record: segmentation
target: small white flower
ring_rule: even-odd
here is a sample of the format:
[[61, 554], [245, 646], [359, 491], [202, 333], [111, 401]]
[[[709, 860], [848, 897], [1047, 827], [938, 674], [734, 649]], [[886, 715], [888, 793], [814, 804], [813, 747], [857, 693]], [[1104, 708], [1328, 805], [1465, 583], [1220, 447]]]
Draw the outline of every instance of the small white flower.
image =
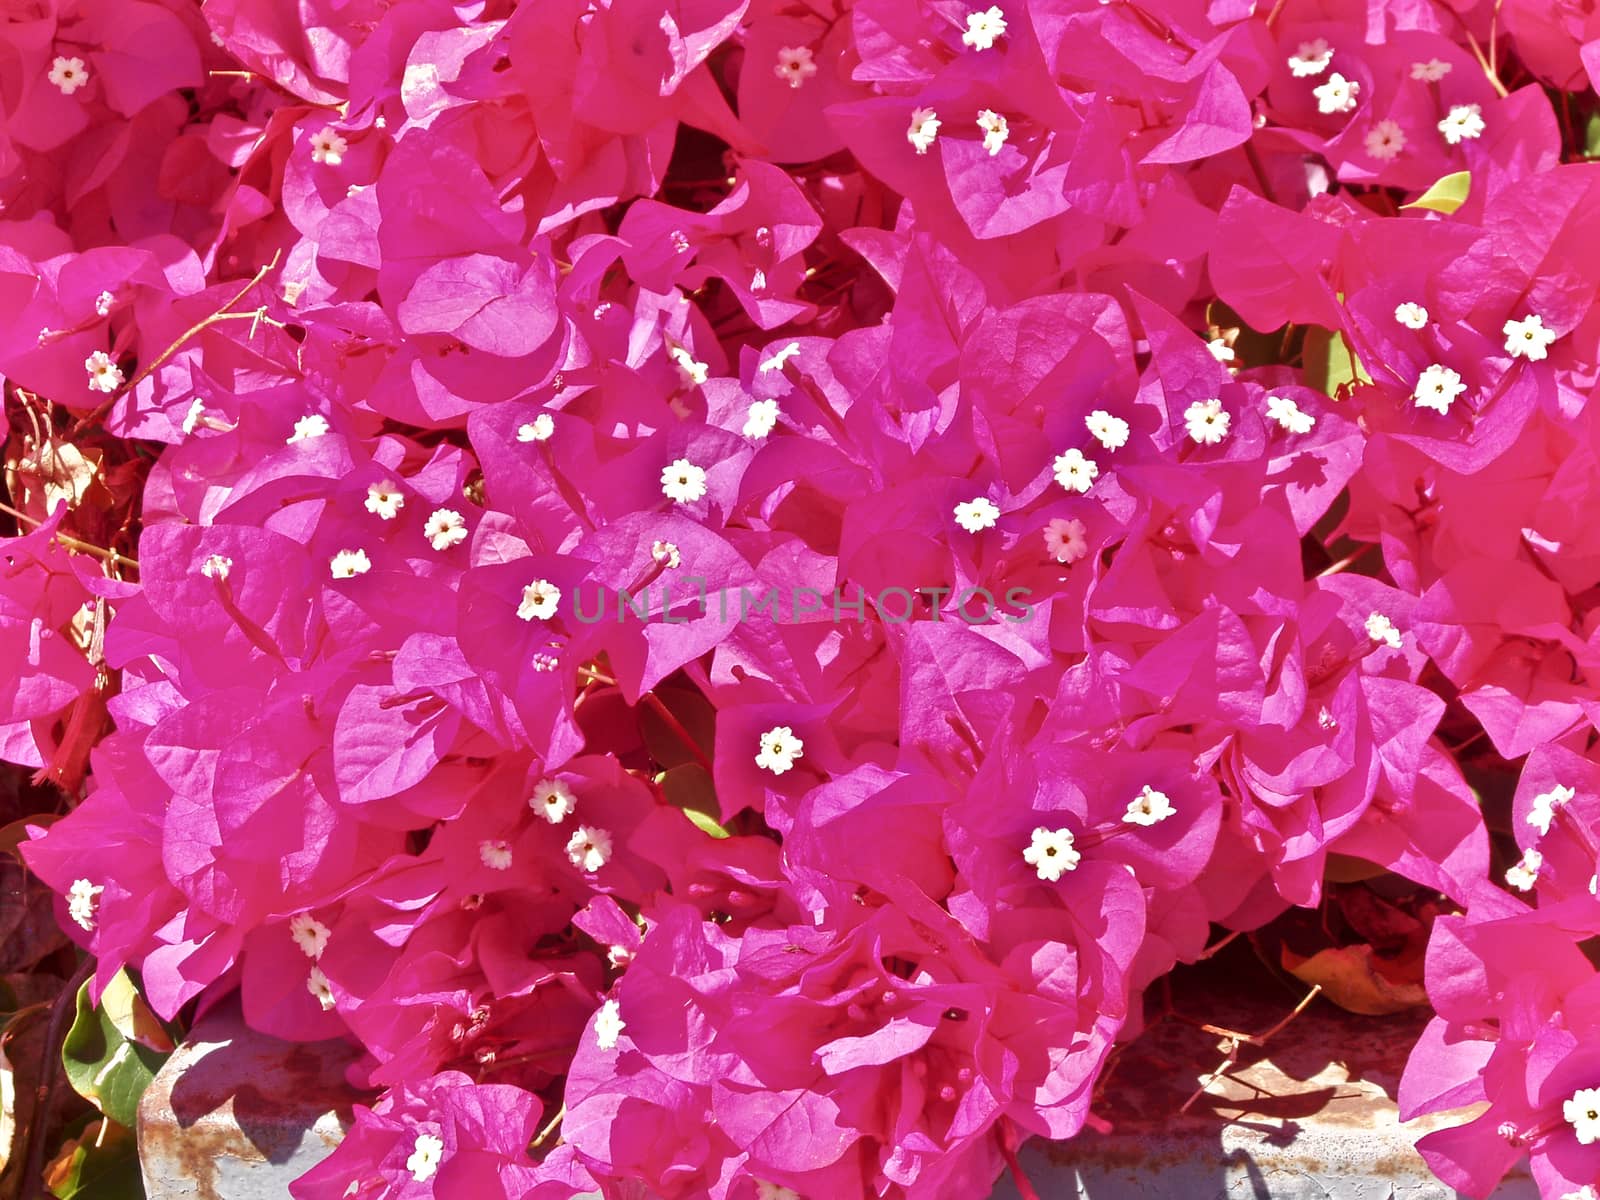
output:
[[1123, 819], [1124, 823], [1145, 826], [1153, 826], [1174, 815], [1176, 811], [1166, 794], [1145, 785], [1137, 796], [1130, 801]]
[[614, 999], [608, 999], [602, 1005], [595, 1016], [594, 1027], [597, 1046], [603, 1050], [614, 1049], [619, 1037], [626, 1027], [626, 1023], [620, 1016], [620, 1004]]
[[1556, 339], [1557, 335], [1545, 327], [1539, 314], [1531, 314], [1521, 321], [1507, 320], [1503, 326], [1506, 352], [1514, 358], [1520, 356], [1532, 361], [1543, 361], [1547, 356], [1548, 348]]
[[523, 587], [521, 601], [517, 610], [517, 616], [524, 621], [547, 620], [555, 614], [562, 593], [559, 587], [545, 579], [538, 579]]
[[425, 1182], [434, 1176], [443, 1158], [444, 1145], [441, 1139], [433, 1135], [424, 1133], [417, 1136], [414, 1142], [413, 1151], [406, 1161], [406, 1167], [416, 1182]]
[[756, 1200], [802, 1200], [799, 1194], [790, 1188], [757, 1179], [756, 1184], [757, 1189]]
[[1310, 432], [1317, 422], [1315, 416], [1302, 410], [1292, 398], [1273, 395], [1266, 397], [1267, 415], [1286, 431], [1292, 434], [1302, 434]]
[[306, 982], [306, 989], [318, 1002], [323, 1011], [331, 1011], [335, 1006], [335, 998], [332, 991], [329, 979], [319, 966], [313, 965], [309, 971]]
[[1564, 1193], [1560, 1200], [1600, 1200], [1600, 1195], [1592, 1185], [1585, 1185], [1578, 1190]]
[[1037, 827], [1032, 831], [1030, 844], [1023, 852], [1024, 861], [1035, 867], [1039, 878], [1048, 882], [1058, 881], [1064, 873], [1075, 869], [1081, 860], [1081, 853], [1076, 849], [1074, 836], [1069, 830], [1062, 828], [1053, 830], [1043, 827]]
[[1007, 32], [1007, 25], [1002, 8], [992, 5], [988, 10], [970, 13], [966, 19], [967, 28], [961, 39], [964, 44], [980, 51], [992, 48], [996, 40]]
[[484, 866], [492, 870], [505, 871], [511, 867], [513, 860], [512, 848], [509, 842], [499, 839], [487, 839], [479, 843], [479, 857]]
[[1326, 731], [1331, 731], [1338, 728], [1338, 720], [1326, 705], [1320, 707], [1317, 717], [1317, 721], [1320, 728]]
[[533, 670], [540, 672], [550, 672], [556, 670], [560, 661], [556, 656], [545, 652], [536, 652], [531, 656], [530, 665]]
[[778, 78], [785, 80], [792, 89], [798, 89], [808, 80], [817, 74], [818, 68], [814, 61], [813, 51], [807, 46], [791, 47], [779, 47], [774, 72]]
[[384, 520], [393, 520], [404, 506], [404, 498], [399, 489], [399, 485], [392, 482], [382, 482], [369, 485], [365, 502], [366, 510]]
[[966, 532], [975, 533], [988, 529], [996, 524], [1000, 515], [998, 507], [985, 497], [979, 496], [970, 501], [957, 504], [954, 509], [954, 515], [957, 522]]
[[102, 317], [108, 316], [115, 302], [114, 294], [108, 290], [103, 290], [97, 297], [95, 303], [96, 314]]
[[1543, 864], [1543, 856], [1538, 850], [1529, 848], [1525, 851], [1520, 861], [1505, 872], [1505, 879], [1508, 884], [1520, 891], [1529, 891], [1534, 887]]
[[1347, 79], [1339, 73], [1335, 72], [1330, 74], [1326, 82], [1313, 89], [1313, 95], [1317, 98], [1319, 111], [1324, 114], [1339, 114], [1351, 112], [1355, 109], [1360, 89], [1359, 81]]
[[1089, 459], [1078, 448], [1070, 448], [1054, 458], [1053, 467], [1054, 480], [1062, 487], [1071, 492], [1082, 494], [1089, 491], [1099, 472], [1098, 464]]
[[1220, 398], [1212, 398], [1207, 400], [1193, 402], [1185, 409], [1184, 416], [1188, 436], [1195, 442], [1202, 445], [1217, 445], [1228, 435], [1231, 424], [1231, 415], [1224, 410]]
[[1549, 791], [1539, 794], [1534, 798], [1531, 809], [1525, 818], [1527, 823], [1536, 827], [1541, 837], [1548, 834], [1556, 812], [1574, 798], [1576, 793], [1573, 788], [1558, 784]]
[[71, 96], [80, 88], [86, 85], [90, 77], [83, 59], [79, 57], [55, 56], [47, 76], [50, 83], [57, 87], [64, 95]]
[[787, 726], [778, 726], [769, 730], [761, 736], [758, 753], [755, 760], [758, 766], [777, 775], [786, 774], [803, 755], [803, 741], [794, 735], [792, 728]]
[[346, 139], [330, 127], [324, 127], [311, 137], [312, 158], [315, 163], [337, 166], [342, 162], [342, 157], [349, 147]]
[[302, 417], [295, 422], [291, 436], [285, 440], [287, 445], [327, 435], [331, 430], [331, 426], [325, 417], [320, 414], [313, 413]]
[[308, 913], [299, 913], [290, 918], [288, 929], [291, 938], [295, 944], [306, 956], [314, 961], [320, 959], [325, 950], [331, 936], [331, 929]]
[[96, 927], [99, 899], [104, 890], [103, 885], [96, 885], [87, 879], [81, 878], [74, 881], [68, 893], [68, 909], [70, 918], [85, 931], [93, 932]]
[[108, 394], [113, 392], [123, 384], [124, 376], [121, 370], [105, 351], [95, 351], [85, 361], [84, 365], [89, 377], [88, 385], [91, 390]]
[[1415, 302], [1407, 301], [1398, 305], [1394, 312], [1394, 319], [1404, 327], [1418, 332], [1427, 326], [1429, 319], [1429, 314], [1423, 306]]
[[686, 459], [676, 459], [662, 470], [661, 479], [663, 493], [669, 499], [678, 503], [692, 503], [702, 498], [707, 490], [707, 475], [705, 470]]
[[777, 399], [755, 400], [749, 407], [746, 421], [742, 431], [745, 437], [757, 440], [765, 439], [777, 425], [779, 414], [779, 407]]
[[1368, 155], [1381, 161], [1392, 161], [1403, 151], [1407, 143], [1407, 136], [1399, 123], [1391, 119], [1384, 119], [1375, 123], [1365, 136], [1364, 143]]
[[205, 405], [203, 400], [197, 397], [191, 403], [180, 426], [181, 430], [185, 435], [192, 434], [200, 423], [205, 411]]
[[548, 413], [540, 413], [532, 421], [520, 425], [516, 435], [519, 442], [542, 442], [548, 440], [554, 433], [554, 424], [552, 416]]
[[1455, 398], [1467, 390], [1458, 373], [1439, 364], [1433, 364], [1423, 371], [1418, 380], [1413, 395], [1413, 400], [1417, 407], [1431, 409], [1441, 414], [1446, 414]]
[[760, 362], [757, 369], [761, 373], [781, 370], [788, 361], [799, 354], [801, 349], [797, 342], [791, 342], [778, 350], [770, 357]]
[[441, 508], [432, 512], [425, 523], [423, 533], [435, 551], [444, 551], [466, 540], [469, 535], [464, 517], [456, 510]]
[[1009, 138], [1009, 126], [1006, 117], [989, 109], [982, 109], [977, 116], [976, 123], [980, 129], [984, 131], [983, 146], [990, 156], [996, 156]]
[[1091, 435], [1108, 451], [1115, 451], [1127, 444], [1130, 434], [1130, 427], [1127, 421], [1104, 410], [1097, 410], [1091, 412], [1085, 419], [1086, 426]]
[[930, 107], [919, 107], [913, 111], [907, 134], [907, 140], [919, 155], [925, 154], [937, 138], [941, 123], [935, 110]]
[[1410, 76], [1413, 80], [1428, 82], [1438, 82], [1451, 72], [1451, 64], [1438, 59], [1432, 59], [1427, 62], [1416, 62], [1411, 65]]
[[1439, 122], [1437, 127], [1450, 145], [1459, 145], [1462, 141], [1477, 139], [1484, 133], [1486, 127], [1481, 115], [1481, 108], [1478, 104], [1454, 105], [1444, 119]]
[[574, 866], [586, 872], [596, 872], [607, 864], [613, 854], [613, 841], [610, 833], [603, 829], [587, 826], [579, 826], [566, 845], [567, 856]]
[[576, 810], [577, 797], [563, 781], [545, 778], [538, 781], [534, 786], [528, 802], [529, 807], [553, 825], [558, 825]]
[[652, 542], [651, 552], [652, 558], [657, 564], [669, 568], [677, 568], [681, 562], [681, 554], [677, 545], [669, 541], [656, 540]]
[[1378, 612], [1372, 612], [1366, 619], [1364, 624], [1365, 630], [1371, 640], [1397, 650], [1402, 646], [1401, 634], [1388, 616]]
[[1080, 519], [1054, 518], [1046, 525], [1044, 536], [1047, 552], [1057, 563], [1070, 564], [1084, 558], [1088, 548], [1086, 527]]
[[1573, 1126], [1580, 1145], [1591, 1145], [1600, 1139], [1600, 1088], [1585, 1088], [1577, 1091], [1563, 1103], [1563, 1117]]
[[209, 579], [220, 582], [228, 579], [233, 563], [232, 558], [219, 554], [211, 554], [206, 559], [200, 569], [203, 576]]
[[1235, 362], [1236, 354], [1225, 338], [1221, 337], [1208, 339], [1208, 350], [1219, 363], [1228, 364]]
[[345, 549], [336, 553], [330, 561], [330, 571], [333, 579], [348, 579], [370, 572], [372, 565], [363, 548], [353, 549]]
[[1295, 54], [1286, 61], [1293, 75], [1298, 78], [1311, 77], [1322, 74], [1330, 64], [1334, 51], [1325, 39], [1319, 37], [1311, 41], [1300, 43]]
[[681, 382], [686, 387], [700, 386], [707, 382], [709, 375], [709, 368], [708, 364], [697, 361], [686, 347], [679, 346], [670, 346], [668, 353], [678, 371]]

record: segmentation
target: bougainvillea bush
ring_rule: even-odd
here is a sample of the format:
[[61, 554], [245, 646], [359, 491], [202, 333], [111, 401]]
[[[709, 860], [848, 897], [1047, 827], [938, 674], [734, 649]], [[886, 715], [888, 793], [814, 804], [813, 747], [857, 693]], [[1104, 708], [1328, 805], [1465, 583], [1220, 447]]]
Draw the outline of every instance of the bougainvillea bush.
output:
[[133, 977], [157, 1017], [180, 1021], [236, 992], [252, 1027], [291, 1041], [347, 1037], [363, 1051], [351, 1081], [370, 1097], [340, 1148], [293, 1186], [296, 1200], [559, 1200], [596, 1191], [610, 1200], [982, 1200], [1024, 1140], [1078, 1135], [1114, 1047], [1141, 1030], [1147, 989], [1221, 937], [1324, 902], [1329, 882], [1389, 871], [1428, 899], [1428, 1025], [1399, 1089], [1403, 1115], [1462, 1110], [1419, 1148], [1441, 1180], [1477, 1196], [1526, 1159], [1546, 1200], [1593, 1200], [1600, 1182], [1600, 753], [1600, 314], [1599, 15], [1517, 0], [635, 0], [19, 0], [0, 34], [0, 362], [8, 413], [0, 610], [0, 755], [60, 791], [64, 818], [34, 821], [20, 853], [95, 966], [88, 998]]

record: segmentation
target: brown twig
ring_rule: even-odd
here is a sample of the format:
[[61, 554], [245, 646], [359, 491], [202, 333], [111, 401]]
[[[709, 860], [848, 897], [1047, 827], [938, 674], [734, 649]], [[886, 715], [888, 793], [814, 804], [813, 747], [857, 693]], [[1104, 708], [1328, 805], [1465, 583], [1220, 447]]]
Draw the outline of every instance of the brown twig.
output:
[[[58, 542], [72, 550], [94, 555], [116, 566], [126, 564], [138, 571], [139, 565], [138, 561], [113, 550], [109, 550], [56, 531], [54, 537]], [[36, 528], [42, 526], [44, 522], [28, 515], [0, 501], [0, 511], [20, 522]]]
[[1317, 983], [1290, 1013], [1264, 1033], [1254, 1035], [1207, 1024], [1199, 1026], [1203, 1031], [1215, 1034], [1222, 1038], [1224, 1058], [1217, 1068], [1202, 1081], [1200, 1086], [1178, 1109], [1179, 1114], [1186, 1112], [1215, 1082], [1226, 1074], [1235, 1064], [1240, 1047], [1247, 1044], [1259, 1048], [1264, 1048], [1268, 1041], [1301, 1014], [1322, 989]]
[[1372, 551], [1379, 548], [1379, 543], [1365, 543], [1355, 551], [1321, 571], [1318, 575], [1319, 578], [1341, 573]]
[[46, 1194], [43, 1175], [46, 1134], [60, 1093], [54, 1085], [55, 1071], [60, 1062], [60, 1048], [65, 1036], [69, 1013], [75, 1013], [77, 992], [94, 971], [95, 959], [86, 957], [54, 1003], [41, 1054], [41, 1059], [33, 1119], [28, 1130], [24, 1173], [22, 1178], [23, 1200], [45, 1200]]
[[647, 692], [641, 697], [642, 701], [653, 710], [690, 752], [696, 761], [708, 774], [712, 774], [712, 764], [688, 731], [677, 718], [653, 692]]
[[543, 1144], [560, 1124], [566, 1115], [566, 1107], [564, 1103], [554, 1116], [539, 1132], [530, 1145], [530, 1149], [536, 1149]]
[[281, 255], [279, 250], [268, 264], [264, 265], [239, 292], [217, 310], [189, 328], [148, 363], [141, 367], [126, 384], [89, 414], [77, 421], [69, 432], [70, 438], [104, 416], [121, 396], [131, 392], [146, 378], [174, 355], [192, 338], [210, 326], [233, 315], [249, 315], [245, 314], [230, 314], [229, 310], [238, 303], [278, 265]]

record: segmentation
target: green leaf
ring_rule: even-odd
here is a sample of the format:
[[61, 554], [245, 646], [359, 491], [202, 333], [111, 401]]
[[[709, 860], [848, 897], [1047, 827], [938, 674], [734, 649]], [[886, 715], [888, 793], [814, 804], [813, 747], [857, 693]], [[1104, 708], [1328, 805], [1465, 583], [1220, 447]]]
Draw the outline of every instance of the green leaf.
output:
[[1370, 384], [1372, 380], [1348, 346], [1341, 333], [1316, 327], [1307, 330], [1303, 360], [1306, 384], [1322, 391], [1330, 397], [1337, 397], [1339, 388], [1356, 384]]
[[716, 815], [721, 811], [711, 776], [700, 765], [691, 763], [672, 768], [661, 776], [661, 783], [667, 801], [682, 810], [696, 826], [714, 838], [727, 838], [730, 833], [717, 822]]
[[1470, 194], [1471, 174], [1468, 170], [1443, 176], [1425, 191], [1417, 200], [1400, 206], [1404, 209], [1423, 208], [1446, 214], [1454, 213], [1464, 204]]
[[88, 982], [78, 990], [76, 1017], [63, 1045], [62, 1056], [65, 1073], [73, 1088], [119, 1125], [133, 1128], [140, 1097], [168, 1055], [126, 1037], [118, 1027], [122, 1005], [120, 1000], [133, 985], [121, 971], [106, 993], [114, 999], [110, 1013], [104, 1002], [99, 1006], [90, 1005]]
[[729, 831], [715, 821], [711, 816], [696, 809], [683, 809], [685, 815], [701, 830], [714, 838], [722, 839], [730, 836]]
[[144, 1000], [133, 980], [126, 971], [119, 971], [101, 994], [100, 1009], [122, 1037], [161, 1054], [168, 1054], [176, 1048], [172, 1032], [155, 1014]]
[[52, 1195], [59, 1200], [146, 1200], [137, 1157], [137, 1142], [131, 1130], [106, 1119], [91, 1121], [77, 1137], [69, 1139], [45, 1171], [45, 1181]]

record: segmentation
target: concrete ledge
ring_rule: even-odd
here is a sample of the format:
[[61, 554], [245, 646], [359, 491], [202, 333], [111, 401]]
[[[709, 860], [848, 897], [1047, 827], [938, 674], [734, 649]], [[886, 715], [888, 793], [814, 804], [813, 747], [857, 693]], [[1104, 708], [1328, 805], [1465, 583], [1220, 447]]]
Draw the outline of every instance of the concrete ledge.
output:
[[[1117, 1056], [1097, 1109], [1114, 1125], [1110, 1133], [1088, 1132], [1068, 1144], [1030, 1143], [1021, 1162], [1043, 1200], [1455, 1200], [1457, 1193], [1432, 1179], [1410, 1143], [1419, 1130], [1400, 1128], [1392, 1096], [1425, 1014], [1372, 1018], [1353, 1016], [1320, 999], [1264, 1048], [1243, 1046], [1235, 1061], [1182, 1113], [1178, 1111], [1225, 1058], [1222, 1038], [1199, 1027], [1201, 1021], [1250, 1034], [1271, 1028], [1294, 1003], [1287, 992], [1264, 1002], [1198, 992], [1180, 1002], [1187, 1019], [1168, 1017]], [[139, 1149], [148, 1200], [285, 1200], [289, 1182], [326, 1156], [343, 1136], [356, 1095], [343, 1081], [354, 1051], [340, 1042], [292, 1046], [245, 1029], [235, 1008], [210, 1013], [165, 1066], [139, 1106]], [[1531, 1179], [1520, 1174], [1495, 1192], [1495, 1200], [1539, 1200]], [[991, 1200], [1018, 1200], [1010, 1178], [1001, 1180]]]
[[137, 1135], [141, 1168], [148, 1200], [286, 1200], [289, 1183], [321, 1160], [342, 1140], [356, 1095], [344, 1081], [344, 1071], [358, 1053], [342, 1041], [294, 1045], [247, 1030], [233, 1001], [198, 1021], [191, 1037], [170, 1058], [140, 1101]]
[[[1381, 1017], [1358, 1017], [1320, 998], [1263, 1047], [1242, 1044], [1232, 1066], [1210, 1079], [1226, 1058], [1229, 1043], [1200, 1023], [1256, 1035], [1278, 1024], [1296, 1001], [1287, 990], [1262, 1000], [1243, 999], [1212, 984], [1213, 989], [1187, 993], [1176, 1004], [1184, 1016], [1162, 1019], [1118, 1056], [1103, 1083], [1097, 1113], [1112, 1123], [1111, 1133], [1086, 1132], [1067, 1144], [1032, 1142], [1018, 1157], [1043, 1200], [1455, 1200], [1460, 1194], [1433, 1178], [1412, 1144], [1421, 1133], [1456, 1120], [1422, 1121], [1401, 1127], [1393, 1097], [1410, 1050], [1430, 1015], [1426, 1011]], [[1538, 1200], [1538, 1190], [1527, 1173], [1518, 1173], [1494, 1192], [1494, 1200]], [[991, 1200], [1017, 1200], [1018, 1192], [1008, 1177], [1000, 1181]], [[1204, 1091], [1180, 1112], [1203, 1083]]]

